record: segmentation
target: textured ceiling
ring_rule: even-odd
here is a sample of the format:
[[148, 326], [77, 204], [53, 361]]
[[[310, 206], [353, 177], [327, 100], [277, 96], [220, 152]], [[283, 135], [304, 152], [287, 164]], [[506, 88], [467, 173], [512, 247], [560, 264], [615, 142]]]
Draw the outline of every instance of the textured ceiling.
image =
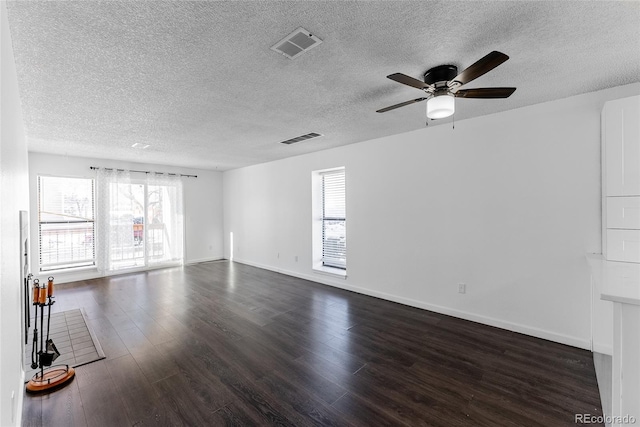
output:
[[[385, 76], [398, 71], [420, 79], [425, 70], [440, 64], [455, 64], [461, 70], [495, 49], [508, 54], [510, 60], [465, 87], [515, 86], [519, 89], [507, 100], [457, 99], [456, 121], [638, 81], [640, 77], [640, 2], [531, 2], [527, 1], [451, 2], [404, 1], [362, 2], [330, 1], [182, 2], [8, 1], [8, 10], [29, 147], [33, 151], [225, 170], [418, 129], [425, 126], [424, 102], [378, 115], [374, 110], [421, 96], [421, 91], [388, 80]], [[320, 46], [292, 61], [269, 48], [300, 25], [324, 41]], [[287, 146], [278, 142], [313, 131], [326, 136]], [[135, 141], [151, 145], [145, 150], [130, 148]]]

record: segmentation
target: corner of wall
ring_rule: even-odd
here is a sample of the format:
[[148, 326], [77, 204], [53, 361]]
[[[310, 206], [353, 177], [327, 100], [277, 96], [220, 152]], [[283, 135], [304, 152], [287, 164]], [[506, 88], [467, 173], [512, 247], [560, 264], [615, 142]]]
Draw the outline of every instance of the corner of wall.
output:
[[2, 94], [0, 99], [0, 198], [2, 205], [0, 212], [0, 301], [2, 308], [0, 312], [0, 328], [2, 339], [0, 346], [0, 426], [18, 426], [21, 421], [24, 371], [22, 369], [22, 339], [20, 325], [22, 321], [21, 305], [20, 233], [19, 210], [28, 210], [28, 174], [27, 147], [24, 129], [17, 77], [5, 1], [0, 1], [0, 90]]

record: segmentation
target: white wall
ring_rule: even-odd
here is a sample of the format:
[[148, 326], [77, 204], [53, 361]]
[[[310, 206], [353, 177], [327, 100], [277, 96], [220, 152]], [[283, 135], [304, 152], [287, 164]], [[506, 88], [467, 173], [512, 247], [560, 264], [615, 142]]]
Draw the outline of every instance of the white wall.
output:
[[[197, 178], [183, 178], [185, 214], [185, 263], [191, 263], [219, 259], [223, 258], [222, 191], [222, 172], [174, 167], [168, 166], [67, 156], [62, 156], [29, 152], [31, 248], [32, 254], [32, 270], [37, 276], [39, 269], [39, 249], [37, 220], [37, 175], [50, 175], [76, 177], [95, 177], [96, 171], [90, 170], [90, 166], [101, 167], [111, 167], [138, 170], [146, 170], [197, 175]], [[61, 283], [76, 280], [81, 280], [100, 276], [95, 269], [71, 273], [54, 273], [57, 282]]]
[[[0, 10], [1, 51], [0, 58], [0, 221], [0, 396], [0, 426], [20, 425], [23, 382], [21, 339], [21, 304], [20, 295], [22, 287], [20, 272], [19, 210], [28, 210], [28, 173], [27, 150], [17, 78], [7, 17], [6, 2], [0, 1]], [[15, 397], [12, 401], [12, 392]]]
[[[229, 232], [234, 234], [234, 260], [404, 303], [589, 349], [591, 285], [585, 254], [601, 252], [600, 169], [600, 112], [604, 101], [640, 92], [639, 83], [458, 122], [454, 131], [446, 124], [297, 157], [224, 172], [224, 198], [225, 252], [229, 257]], [[345, 165], [347, 177], [347, 211], [348, 279], [342, 280], [315, 273], [311, 267], [311, 171]], [[467, 283], [467, 294], [458, 294], [458, 284]]]

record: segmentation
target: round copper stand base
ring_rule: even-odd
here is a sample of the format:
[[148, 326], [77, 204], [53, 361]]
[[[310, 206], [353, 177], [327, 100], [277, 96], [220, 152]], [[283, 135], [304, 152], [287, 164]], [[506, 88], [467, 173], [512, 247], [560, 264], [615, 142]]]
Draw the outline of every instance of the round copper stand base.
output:
[[75, 369], [66, 365], [59, 366], [55, 366], [44, 370], [41, 376], [40, 372], [36, 373], [32, 379], [26, 384], [26, 391], [30, 393], [38, 393], [52, 390], [66, 385], [75, 375]]

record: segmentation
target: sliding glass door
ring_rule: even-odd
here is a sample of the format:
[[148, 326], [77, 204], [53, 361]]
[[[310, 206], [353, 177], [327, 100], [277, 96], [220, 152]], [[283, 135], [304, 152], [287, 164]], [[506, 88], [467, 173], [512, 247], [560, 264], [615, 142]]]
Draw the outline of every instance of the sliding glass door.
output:
[[[110, 269], [115, 270], [145, 266], [144, 223], [145, 189], [144, 184], [128, 183], [112, 183], [109, 187], [111, 206], [107, 225], [109, 230], [109, 247], [104, 249], [109, 250]], [[99, 223], [99, 228], [103, 225]]]
[[145, 237], [147, 260], [147, 265], [156, 265], [182, 263], [183, 255], [183, 215], [182, 210], [183, 206], [181, 182], [179, 178], [155, 175], [150, 177], [149, 181], [146, 187], [147, 201], [147, 228]]
[[179, 178], [156, 174], [149, 174], [143, 179], [133, 179], [127, 171], [99, 170], [98, 177], [98, 237], [99, 269], [106, 272], [134, 268], [181, 264], [183, 257], [183, 232], [182, 183]]

